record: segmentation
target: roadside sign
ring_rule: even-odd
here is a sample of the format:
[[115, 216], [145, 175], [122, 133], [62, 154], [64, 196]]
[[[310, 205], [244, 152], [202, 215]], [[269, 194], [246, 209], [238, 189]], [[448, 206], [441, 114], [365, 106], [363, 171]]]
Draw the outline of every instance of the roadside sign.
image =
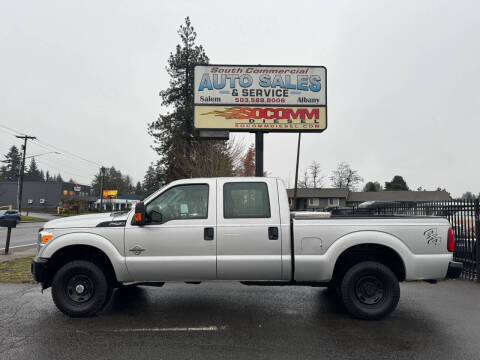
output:
[[325, 130], [327, 126], [327, 117], [326, 68], [322, 66], [276, 66], [226, 65], [196, 65], [194, 72], [194, 124], [197, 129], [212, 130], [286, 132], [320, 132]]
[[103, 190], [103, 198], [117, 198], [118, 190]]

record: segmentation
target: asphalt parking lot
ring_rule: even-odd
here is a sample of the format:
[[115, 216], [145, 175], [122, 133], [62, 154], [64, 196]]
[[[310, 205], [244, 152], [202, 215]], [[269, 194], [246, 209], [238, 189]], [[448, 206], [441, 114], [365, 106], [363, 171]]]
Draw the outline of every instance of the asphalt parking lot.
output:
[[441, 282], [435, 285], [420, 282], [401, 284], [402, 295], [398, 309], [389, 317], [381, 321], [367, 322], [349, 318], [324, 289], [304, 287], [249, 287], [234, 283], [189, 285], [185, 284], [168, 284], [161, 288], [145, 287], [128, 287], [117, 291], [108, 307], [97, 317], [82, 319], [71, 319], [60, 313], [53, 304], [49, 290], [42, 293], [37, 285], [0, 284], [0, 352], [2, 360], [11, 359], [164, 359], [207, 358], [250, 359], [254, 358], [289, 359], [480, 359], [480, 284], [459, 280]]

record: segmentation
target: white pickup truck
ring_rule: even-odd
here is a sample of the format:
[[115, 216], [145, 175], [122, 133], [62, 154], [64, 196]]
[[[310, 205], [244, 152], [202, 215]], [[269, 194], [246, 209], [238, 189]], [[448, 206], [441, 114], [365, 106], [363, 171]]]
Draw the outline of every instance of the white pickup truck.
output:
[[127, 213], [106, 213], [65, 218], [47, 222], [38, 235], [38, 253], [32, 262], [32, 273], [43, 288], [52, 287], [52, 298], [61, 311], [71, 316], [90, 316], [97, 313], [107, 304], [114, 288], [131, 283], [149, 284], [158, 286], [169, 281], [193, 282], [208, 281], [239, 281], [248, 285], [328, 286], [336, 289], [340, 300], [353, 316], [364, 319], [379, 319], [393, 311], [397, 305], [400, 294], [399, 282], [411, 280], [433, 280], [443, 278], [456, 278], [461, 274], [463, 264], [451, 261], [454, 244], [453, 232], [447, 220], [436, 217], [330, 217], [324, 214], [290, 213], [287, 195], [283, 182], [277, 178], [204, 178], [173, 181], [136, 205], [134, 210]]

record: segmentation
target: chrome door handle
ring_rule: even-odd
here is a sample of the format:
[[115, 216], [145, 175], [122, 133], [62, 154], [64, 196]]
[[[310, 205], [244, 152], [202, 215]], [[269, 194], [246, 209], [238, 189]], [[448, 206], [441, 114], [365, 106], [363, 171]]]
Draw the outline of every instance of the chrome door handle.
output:
[[146, 250], [145, 249], [137, 245], [131, 249], [129, 249], [129, 251], [134, 252], [135, 256], [136, 255], [142, 254], [140, 253]]

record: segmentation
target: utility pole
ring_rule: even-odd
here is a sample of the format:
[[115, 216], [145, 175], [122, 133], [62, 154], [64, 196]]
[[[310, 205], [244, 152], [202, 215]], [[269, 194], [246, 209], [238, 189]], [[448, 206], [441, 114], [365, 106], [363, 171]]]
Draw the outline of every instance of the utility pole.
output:
[[104, 181], [105, 171], [105, 167], [102, 166], [100, 170], [101, 171], [101, 175], [100, 192], [100, 210], [103, 211], [103, 193]]
[[27, 135], [19, 136], [17, 135], [16, 137], [24, 140], [24, 145], [22, 145], [23, 154], [22, 157], [22, 162], [19, 177], [17, 196], [17, 204], [18, 210], [21, 216], [23, 187], [24, 177], [25, 165], [26, 155], [27, 141], [36, 139], [36, 137]]
[[294, 192], [293, 205], [293, 210], [296, 211], [297, 209], [297, 198], [298, 178], [299, 160], [300, 152], [301, 136], [301, 132], [299, 132], [298, 136], [297, 155], [296, 163], [295, 182]]

